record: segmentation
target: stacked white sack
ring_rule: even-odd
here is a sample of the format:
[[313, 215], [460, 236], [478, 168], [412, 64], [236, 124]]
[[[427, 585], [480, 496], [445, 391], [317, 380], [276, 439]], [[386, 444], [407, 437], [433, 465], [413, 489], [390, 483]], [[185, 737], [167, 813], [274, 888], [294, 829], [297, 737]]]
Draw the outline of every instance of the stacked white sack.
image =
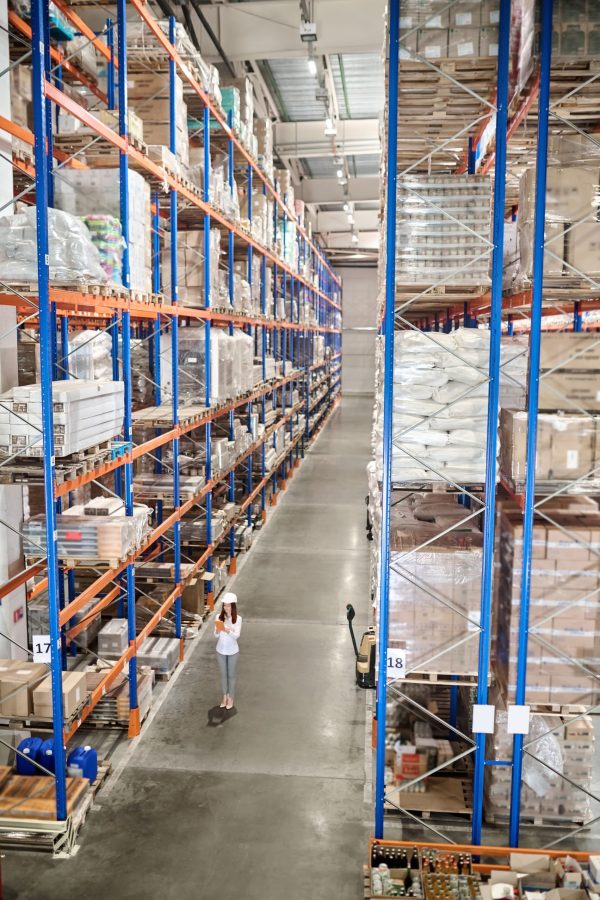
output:
[[489, 331], [484, 329], [461, 328], [449, 334], [403, 331], [395, 334], [393, 426], [393, 482], [420, 480], [446, 480], [462, 484], [485, 481], [485, 469], [489, 351]]

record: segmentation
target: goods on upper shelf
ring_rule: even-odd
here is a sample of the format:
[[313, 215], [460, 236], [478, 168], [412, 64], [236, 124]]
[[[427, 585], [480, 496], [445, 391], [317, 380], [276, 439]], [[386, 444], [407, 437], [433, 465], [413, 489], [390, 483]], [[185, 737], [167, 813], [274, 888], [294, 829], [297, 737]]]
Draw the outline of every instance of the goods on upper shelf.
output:
[[[143, 139], [146, 143], [170, 147], [170, 81], [169, 72], [152, 71], [128, 73], [128, 104], [140, 118], [143, 124]], [[189, 148], [187, 114], [187, 105], [184, 100], [182, 79], [176, 74], [175, 79], [175, 143], [177, 159], [185, 171], [189, 164]]]
[[[450, 480], [460, 484], [485, 481], [485, 464], [489, 354], [489, 330], [462, 328], [449, 334], [420, 332], [410, 330], [398, 332], [395, 337], [392, 474], [394, 482], [417, 480]], [[382, 434], [382, 408], [379, 402], [378, 435]]]
[[[107, 216], [120, 217], [120, 204], [119, 191], [115, 189], [115, 168], [94, 168], [90, 169], [63, 169], [55, 184], [55, 199], [57, 207], [74, 216]], [[139, 172], [129, 170], [128, 176], [128, 222], [129, 234], [128, 241], [130, 276], [130, 287], [136, 291], [152, 292], [152, 240], [150, 198], [150, 186]], [[119, 273], [113, 269], [113, 279], [117, 284], [121, 281]]]
[[[112, 438], [121, 431], [124, 411], [124, 384], [119, 381], [56, 381], [52, 383], [54, 439], [54, 451], [57, 456], [66, 456], [104, 442]], [[16, 453], [26, 456], [42, 457], [42, 415], [41, 388], [39, 383], [15, 388], [3, 394], [0, 409], [0, 452], [11, 455]]]
[[[597, 199], [600, 180], [600, 166], [549, 166], [547, 172], [544, 277], [558, 278], [563, 277], [580, 278], [582, 273], [589, 276], [600, 274], [600, 225], [597, 214]], [[520, 180], [519, 223], [519, 238], [520, 256], [519, 279], [525, 282], [531, 281], [533, 262], [533, 226], [535, 215], [535, 169], [526, 169]]]
[[[536, 517], [532, 545], [533, 554], [531, 577], [530, 620], [527, 671], [527, 702], [541, 704], [579, 704], [591, 708], [597, 701], [597, 680], [594, 673], [600, 663], [600, 653], [597, 593], [599, 569], [597, 551], [600, 541], [600, 518], [597, 504], [585, 497], [564, 499], [559, 498], [542, 506], [543, 513], [551, 517], [552, 522]], [[507, 702], [514, 702], [515, 696], [521, 586], [523, 534], [522, 516], [507, 504], [502, 509], [500, 528], [500, 565], [496, 619], [496, 674]]]
[[397, 213], [396, 279], [398, 283], [471, 284], [485, 285], [489, 283], [490, 251], [489, 236], [491, 217], [491, 182], [489, 176], [432, 176], [408, 175], [398, 178]]
[[[55, 209], [48, 209], [48, 256], [51, 281], [69, 282], [86, 281], [101, 283], [106, 281], [106, 275], [101, 263], [101, 257], [85, 224], [74, 215]], [[29, 207], [25, 211], [0, 218], [0, 279], [5, 282], [38, 282], [38, 256], [36, 207]]]
[[452, 495], [411, 493], [405, 500], [399, 491], [395, 496], [390, 532], [391, 547], [389, 634], [390, 645], [406, 649], [406, 672], [414, 676], [420, 673], [473, 674], [477, 671], [478, 643], [478, 614], [481, 586], [482, 538], [476, 519], [464, 523], [457, 533], [449, 529], [469, 516]]
[[[97, 498], [107, 505], [98, 506], [98, 500], [69, 507], [65, 512], [57, 516], [57, 546], [58, 556], [64, 559], [117, 561], [125, 558], [143, 543], [149, 531], [150, 508], [142, 504], [136, 504], [133, 508], [133, 516], [126, 516], [123, 503], [119, 498], [103, 499]], [[23, 522], [24, 553], [29, 556], [37, 558], [46, 554], [46, 517], [41, 513]], [[105, 510], [104, 514], [99, 514], [99, 510]]]
[[[205, 287], [205, 237], [203, 229], [178, 230], [177, 241], [177, 255], [178, 281], [177, 302], [182, 306], [201, 307], [206, 306]], [[218, 228], [210, 228], [209, 251], [210, 305], [216, 306], [219, 293], [219, 261], [221, 253], [221, 235]], [[163, 293], [168, 297], [172, 296], [171, 279], [171, 250], [170, 233], [167, 230], [161, 256], [162, 285]]]
[[[400, 23], [401, 58], [421, 57], [435, 61], [449, 58], [468, 60], [480, 57], [498, 57], [499, 0], [468, 0], [449, 4], [443, 0], [410, 0], [402, 6]], [[534, 36], [534, 0], [517, 0], [512, 3], [511, 16], [509, 77], [510, 95], [522, 89], [532, 71]]]

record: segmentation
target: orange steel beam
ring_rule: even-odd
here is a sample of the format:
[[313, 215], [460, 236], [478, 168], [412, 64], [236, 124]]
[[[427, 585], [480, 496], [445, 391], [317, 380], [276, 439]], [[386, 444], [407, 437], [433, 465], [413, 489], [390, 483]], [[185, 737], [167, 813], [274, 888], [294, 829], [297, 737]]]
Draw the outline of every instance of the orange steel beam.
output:
[[[105, 103], [109, 102], [107, 96], [89, 76], [75, 64], [70, 61], [59, 49], [51, 45], [50, 48], [50, 55], [52, 60], [59, 65], [75, 79], [80, 82]], [[32, 37], [32, 31], [30, 25], [26, 22], [12, 10], [8, 11], [8, 21], [14, 28], [30, 40]]]
[[[13, 122], [9, 119], [0, 115], [0, 130], [1, 130], [22, 141], [30, 146], [34, 147], [34, 134], [28, 129]], [[53, 153], [54, 158], [60, 161], [64, 161], [69, 159], [69, 155], [61, 150], [54, 148]], [[67, 164], [74, 168], [79, 168], [84, 169], [89, 168], [78, 160], [74, 159]], [[33, 165], [31, 164], [32, 171], [34, 172]]]
[[[90, 41], [107, 61], [110, 61], [111, 55], [108, 47], [94, 32], [74, 11], [70, 5], [60, 0], [55, 0], [55, 5], [76, 28], [79, 31]], [[118, 70], [118, 61], [115, 54], [114, 66]]]
[[38, 574], [41, 574], [46, 568], [45, 563], [38, 563], [24, 570], [11, 578], [0, 586], [0, 600], [22, 585], [31, 578]]
[[369, 851], [374, 845], [407, 848], [416, 847], [421, 848], [442, 850], [443, 852], [464, 853], [481, 856], [503, 857], [513, 854], [521, 854], [542, 853], [555, 859], [569, 856], [579, 861], [584, 862], [588, 860], [590, 855], [590, 851], [553, 850], [549, 849], [537, 850], [522, 847], [516, 848], [491, 845], [453, 844], [416, 841], [404, 841], [382, 840], [370, 838], [369, 845]]
[[[532, 84], [528, 94], [523, 98], [517, 111], [509, 123], [507, 130], [507, 140], [509, 141], [527, 115], [539, 93], [540, 81], [539, 68], [533, 77]], [[495, 159], [495, 150], [492, 151], [480, 170], [482, 174], [488, 174], [493, 166]]]
[[[331, 268], [319, 250], [309, 238], [304, 229], [301, 228], [295, 215], [283, 202], [282, 198], [270, 183], [255, 161], [244, 147], [230, 128], [219, 110], [215, 108], [209, 96], [197, 82], [188, 66], [182, 59], [176, 48], [172, 45], [152, 14], [145, 0], [130, 0], [131, 4], [152, 31], [158, 41], [166, 52], [174, 61], [190, 85], [194, 90], [228, 137], [232, 140], [237, 150], [240, 154], [251, 167], [280, 207], [294, 223], [311, 248], [331, 274], [338, 285], [342, 284], [341, 280]], [[331, 300], [330, 302], [337, 308], [341, 308]]]
[[66, 633], [66, 640], [74, 640], [88, 626], [89, 622], [104, 609], [113, 603], [118, 597], [121, 591], [120, 587], [115, 587], [93, 607], [83, 621], [77, 624]]

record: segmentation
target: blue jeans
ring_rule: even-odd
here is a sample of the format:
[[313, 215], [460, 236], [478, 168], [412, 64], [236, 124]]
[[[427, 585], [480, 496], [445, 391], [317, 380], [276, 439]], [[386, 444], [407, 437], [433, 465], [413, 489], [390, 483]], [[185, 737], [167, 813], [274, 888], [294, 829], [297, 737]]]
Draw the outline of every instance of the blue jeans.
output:
[[225, 655], [218, 652], [216, 653], [220, 671], [222, 688], [223, 694], [234, 698], [235, 689], [237, 668], [239, 656], [239, 652], [232, 655]]

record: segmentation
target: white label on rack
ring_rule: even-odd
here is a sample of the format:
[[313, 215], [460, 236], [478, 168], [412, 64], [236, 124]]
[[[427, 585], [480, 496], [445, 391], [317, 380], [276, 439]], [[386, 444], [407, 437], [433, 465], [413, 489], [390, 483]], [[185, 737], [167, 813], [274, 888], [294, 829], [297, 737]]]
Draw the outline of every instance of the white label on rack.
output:
[[577, 469], [579, 464], [579, 455], [578, 450], [572, 449], [567, 451], [566, 460], [566, 469]]
[[395, 680], [399, 678], [404, 677], [406, 669], [406, 649], [392, 648], [388, 647], [387, 656], [387, 676], [388, 680]]
[[494, 731], [495, 717], [495, 706], [486, 704], [473, 704], [473, 733], [478, 734], [482, 733], [491, 735]]
[[490, 14], [490, 23], [491, 25], [495, 25], [499, 24], [499, 19], [500, 15], [499, 10], [491, 10], [489, 16]]
[[33, 659], [33, 663], [51, 663], [51, 639], [49, 634], [44, 634], [38, 635], [34, 634], [32, 637]]
[[508, 734], [521, 734], [525, 735], [529, 733], [530, 715], [530, 706], [526, 705], [513, 705], [508, 707], [507, 730]]
[[441, 48], [438, 44], [437, 46], [430, 46], [425, 49], [425, 54], [426, 58], [441, 58]]
[[457, 13], [455, 18], [457, 26], [472, 26], [472, 12], [464, 12], [462, 13]]
[[464, 42], [458, 44], [458, 57], [474, 56], [474, 46], [472, 42]]
[[427, 20], [423, 27], [426, 28], [442, 28], [442, 20], [441, 15], [436, 15], [438, 16], [433, 16], [427, 19]]

